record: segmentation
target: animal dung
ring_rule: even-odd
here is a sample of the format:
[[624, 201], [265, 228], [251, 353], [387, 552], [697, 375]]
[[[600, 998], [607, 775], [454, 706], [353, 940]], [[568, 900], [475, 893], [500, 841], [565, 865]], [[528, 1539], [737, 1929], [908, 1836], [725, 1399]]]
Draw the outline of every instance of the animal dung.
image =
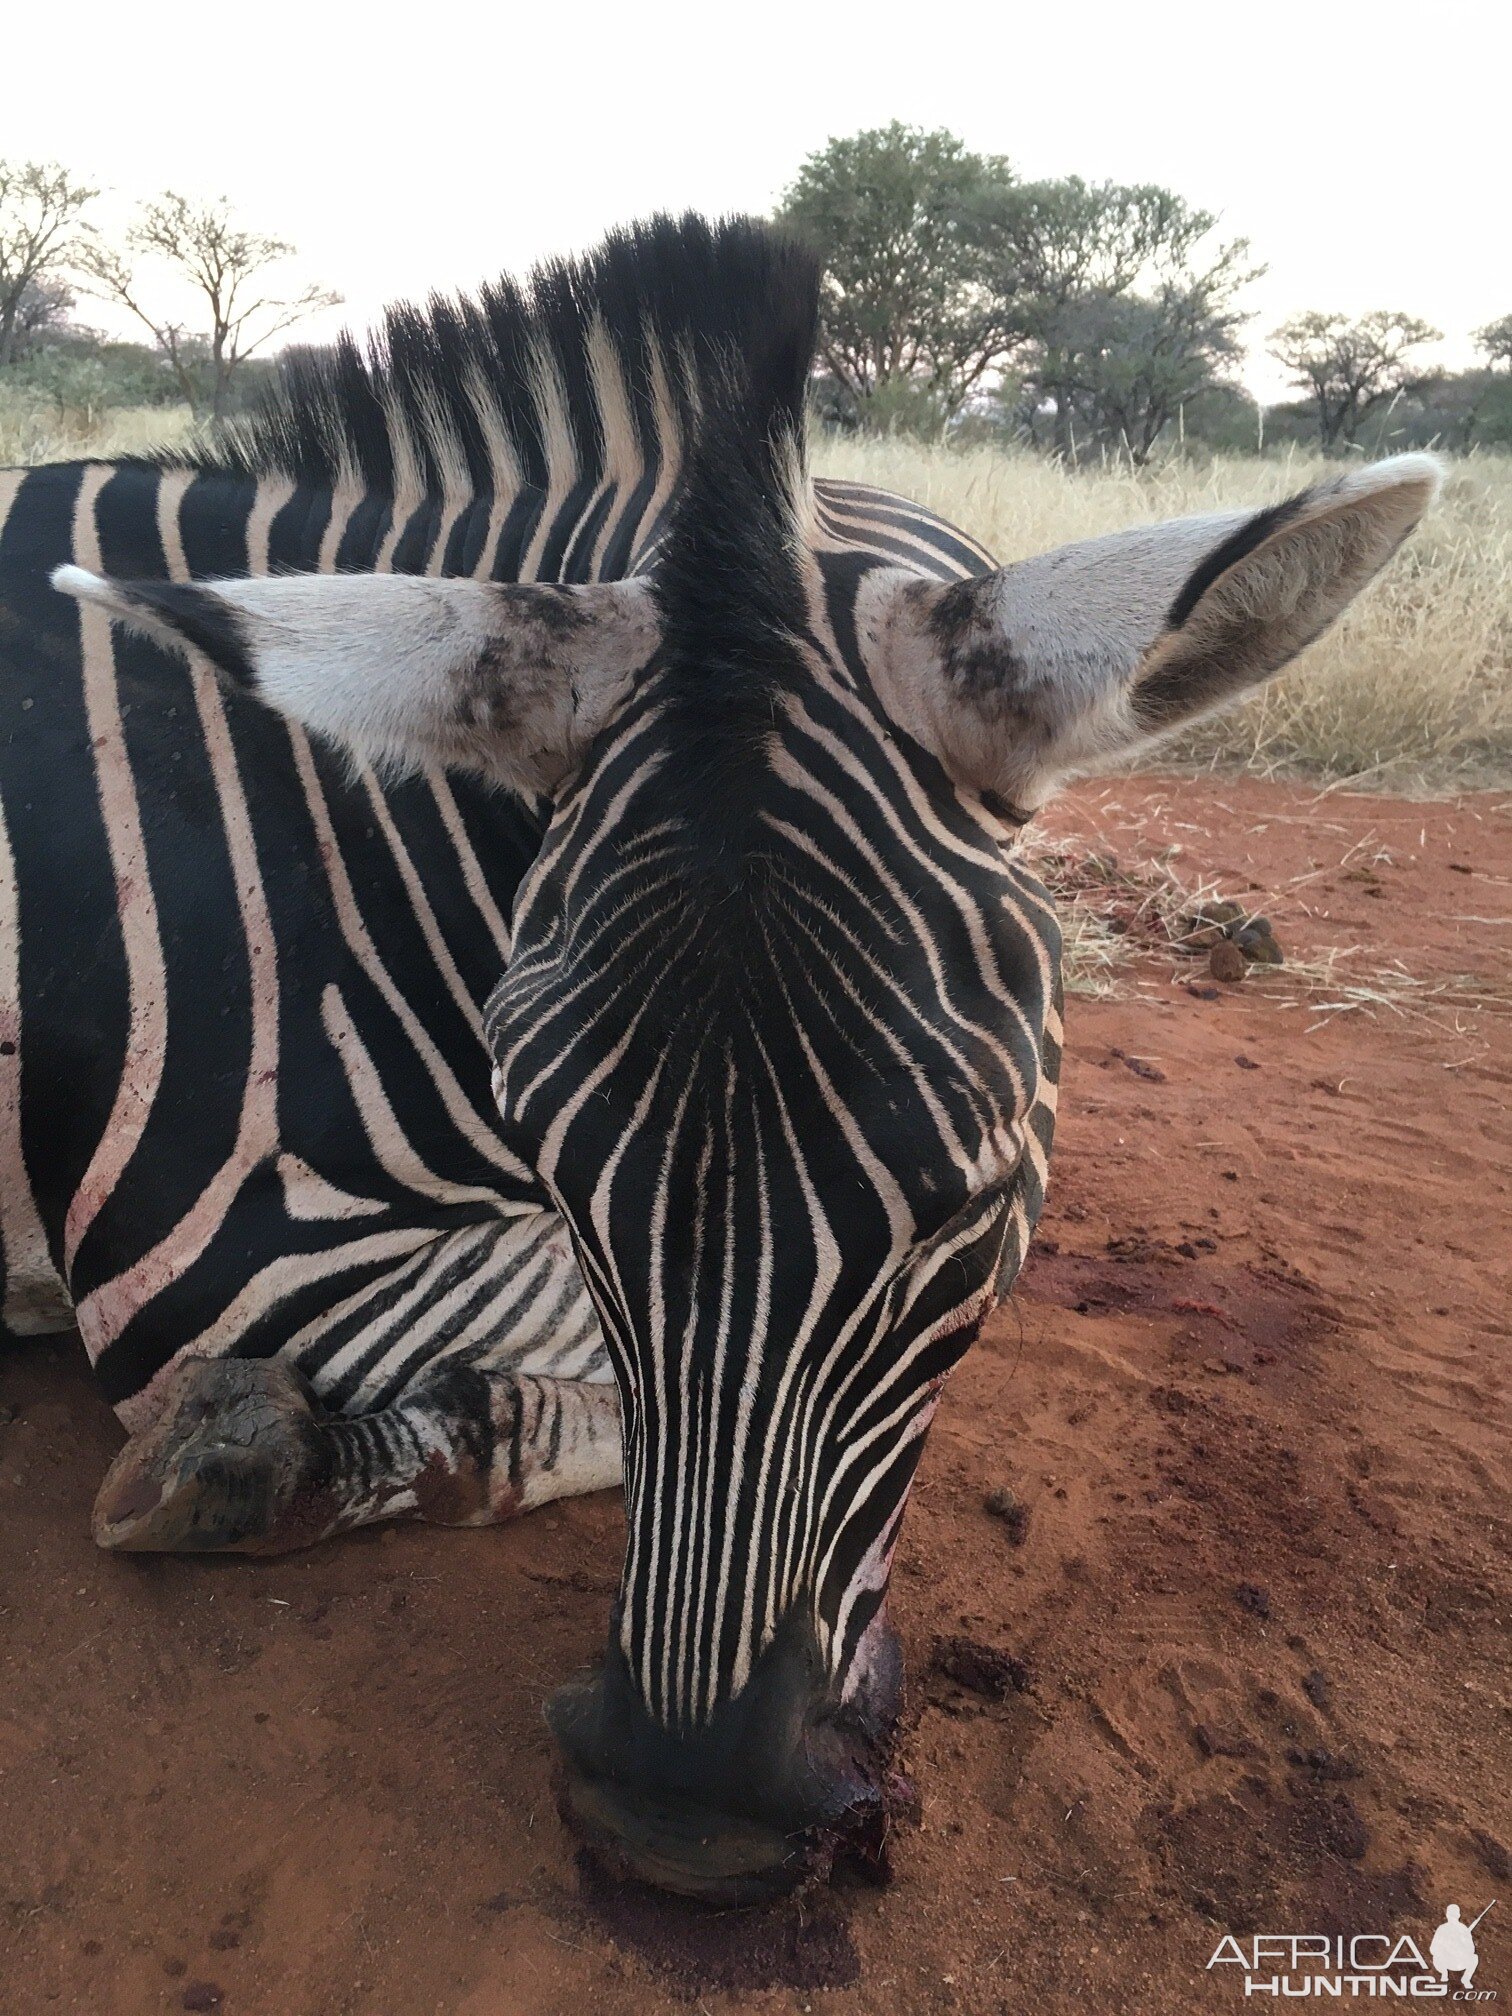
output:
[[1231, 984], [1237, 984], [1243, 980], [1247, 969], [1244, 954], [1240, 947], [1230, 939], [1222, 938], [1212, 946], [1208, 961], [1209, 971], [1214, 979]]
[[984, 1509], [1004, 1524], [1010, 1544], [1017, 1547], [1025, 1544], [1029, 1522], [1029, 1510], [1009, 1487], [998, 1487], [988, 1492], [984, 1499]]
[[1185, 919], [1183, 933], [1177, 941], [1181, 949], [1196, 953], [1207, 951], [1213, 977], [1232, 983], [1243, 978], [1243, 964], [1236, 966], [1229, 947], [1236, 949], [1242, 962], [1281, 966], [1285, 959], [1268, 917], [1248, 912], [1240, 903], [1224, 900], [1201, 904]]
[[1232, 927], [1231, 934], [1246, 958], [1253, 962], [1278, 965], [1284, 963], [1282, 951], [1275, 937], [1269, 918], [1257, 914]]

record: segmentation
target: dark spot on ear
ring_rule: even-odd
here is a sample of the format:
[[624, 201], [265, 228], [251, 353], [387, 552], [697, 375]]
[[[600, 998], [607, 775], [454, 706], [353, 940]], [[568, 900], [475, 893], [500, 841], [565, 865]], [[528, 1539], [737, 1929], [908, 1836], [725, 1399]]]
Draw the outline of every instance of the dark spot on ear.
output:
[[934, 596], [928, 622], [942, 651], [946, 651], [961, 634], [980, 622], [977, 592], [981, 584], [975, 579], [965, 579], [952, 584]]
[[1023, 709], [1022, 697], [1027, 685], [1025, 670], [1011, 650], [997, 622], [991, 578], [961, 580], [934, 595], [927, 623], [948, 681], [962, 695], [995, 717]]
[[130, 605], [155, 612], [162, 622], [207, 656], [237, 685], [255, 690], [257, 682], [255, 668], [248, 649], [246, 631], [241, 614], [214, 593], [189, 584], [144, 582], [120, 584], [119, 592]]
[[579, 633], [591, 619], [572, 587], [564, 584], [500, 584], [493, 590], [505, 607], [506, 620], [511, 624], [534, 624], [543, 640], [560, 643]]
[[1168, 612], [1167, 625], [1171, 630], [1182, 628], [1202, 598], [1222, 575], [1298, 515], [1308, 500], [1309, 493], [1304, 492], [1275, 506], [1262, 510], [1239, 527], [1199, 564], [1180, 591]]
[[900, 596], [905, 605], [920, 615], [921, 621], [927, 621], [932, 607], [940, 592], [938, 581], [921, 575], [904, 582], [900, 590]]

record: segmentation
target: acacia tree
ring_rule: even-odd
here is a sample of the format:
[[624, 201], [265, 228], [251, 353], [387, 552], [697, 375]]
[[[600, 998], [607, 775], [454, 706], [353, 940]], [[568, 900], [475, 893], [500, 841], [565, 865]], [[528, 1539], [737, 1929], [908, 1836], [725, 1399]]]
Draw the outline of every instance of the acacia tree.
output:
[[1512, 368], [1512, 312], [1476, 330], [1474, 340], [1477, 347], [1487, 359], [1488, 365], [1493, 368], [1500, 363]]
[[1068, 319], [1075, 347], [1061, 355], [1056, 414], [1079, 417], [1081, 436], [1118, 447], [1137, 466], [1144, 466], [1187, 402], [1225, 383], [1225, 373], [1242, 356], [1238, 332], [1246, 318], [1216, 296], [1217, 288], [1200, 279], [1183, 286], [1169, 282], [1152, 295], [1129, 294], [1098, 297]]
[[211, 419], [222, 419], [237, 372], [250, 356], [311, 312], [339, 304], [342, 296], [312, 283], [288, 293], [279, 289], [270, 272], [294, 255], [294, 247], [285, 241], [248, 231], [233, 221], [226, 199], [200, 204], [168, 191], [160, 199], [143, 205], [126, 238], [127, 251], [164, 267], [201, 297], [209, 327], [196, 330], [150, 309], [132, 259], [95, 238], [81, 261], [94, 290], [123, 306], [150, 330], [168, 359], [183, 397], [198, 418], [208, 406]]
[[1312, 311], [1295, 317], [1272, 334], [1270, 352], [1292, 375], [1292, 382], [1311, 397], [1318, 424], [1320, 444], [1325, 453], [1356, 444], [1361, 424], [1379, 405], [1427, 386], [1434, 373], [1413, 361], [1410, 353], [1440, 338], [1441, 332], [1420, 319], [1395, 311], [1375, 310], [1353, 320], [1341, 314]]
[[1247, 318], [1235, 305], [1240, 290], [1264, 270], [1251, 265], [1247, 240], [1214, 241], [1218, 218], [1159, 185], [1090, 184], [1071, 177], [1021, 186], [1013, 192], [1008, 261], [998, 283], [1016, 291], [1016, 318], [1025, 332], [1024, 380], [1036, 402], [1053, 404], [1055, 448], [1063, 456], [1074, 452], [1073, 423], [1080, 414], [1087, 432], [1123, 443], [1135, 461], [1143, 463], [1184, 402], [1213, 383], [1238, 353], [1238, 332]]
[[868, 424], [947, 424], [992, 377], [1012, 369], [1021, 387], [1030, 432], [1039, 409], [1053, 409], [1056, 446], [1069, 454], [1078, 418], [1085, 432], [1126, 443], [1135, 460], [1144, 461], [1184, 400], [1210, 384], [1237, 350], [1235, 294], [1252, 275], [1245, 241], [1214, 245], [1215, 217], [1156, 185], [1089, 184], [1077, 178], [1018, 185], [1004, 158], [973, 154], [949, 132], [924, 132], [896, 123], [829, 143], [806, 161], [784, 199], [778, 216], [811, 240], [824, 258], [820, 344], [832, 391]]
[[26, 336], [54, 315], [63, 289], [61, 275], [70, 262], [78, 243], [81, 214], [99, 192], [73, 180], [66, 170], [55, 165], [30, 162], [15, 164], [0, 161], [0, 369], [14, 362]]
[[976, 155], [948, 131], [925, 132], [898, 123], [830, 141], [805, 161], [778, 207], [778, 219], [811, 242], [825, 262], [821, 301], [821, 353], [830, 373], [863, 412], [876, 400], [889, 409], [912, 387], [918, 388], [943, 420], [955, 413], [983, 378], [1003, 361], [1017, 336], [1009, 302], [990, 283], [1002, 262], [1011, 171], [1001, 157]]

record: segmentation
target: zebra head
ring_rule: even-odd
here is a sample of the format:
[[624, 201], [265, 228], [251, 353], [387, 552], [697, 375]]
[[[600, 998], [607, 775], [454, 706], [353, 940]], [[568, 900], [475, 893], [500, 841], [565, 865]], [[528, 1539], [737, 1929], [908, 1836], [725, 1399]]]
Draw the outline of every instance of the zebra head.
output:
[[880, 1834], [902, 1667], [886, 1611], [890, 1566], [917, 1459], [945, 1378], [1017, 1271], [1043, 1196], [1059, 1055], [1058, 938], [1049, 899], [1012, 852], [1017, 829], [1067, 772], [1140, 745], [1269, 676], [1328, 625], [1416, 524], [1438, 481], [1432, 461], [1413, 456], [1340, 475], [1272, 510], [1155, 525], [960, 579], [925, 570], [861, 493], [829, 506], [803, 473], [802, 406], [812, 342], [814, 278], [800, 260], [776, 270], [769, 343], [704, 375], [667, 519], [635, 577], [572, 587], [391, 576], [119, 585], [64, 569], [59, 585], [208, 657], [268, 703], [376, 761], [464, 763], [547, 799], [545, 839], [517, 901], [511, 958], [485, 1013], [504, 1134], [569, 1228], [612, 1355], [625, 1424], [626, 1553], [604, 1666], [552, 1705], [574, 1819], [639, 1875], [716, 1899], [756, 1898], [793, 1881], [845, 1837]]

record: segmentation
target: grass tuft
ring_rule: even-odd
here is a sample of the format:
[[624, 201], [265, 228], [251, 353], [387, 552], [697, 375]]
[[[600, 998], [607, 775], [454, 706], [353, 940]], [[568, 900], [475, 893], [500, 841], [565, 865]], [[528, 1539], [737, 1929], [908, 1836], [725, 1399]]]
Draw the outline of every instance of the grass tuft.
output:
[[[1145, 976], [1161, 974], [1168, 985], [1209, 984], [1207, 958], [1212, 932], [1201, 928], [1224, 901], [1220, 884], [1209, 878], [1184, 880], [1176, 863], [1183, 850], [1178, 844], [1127, 860], [1101, 851], [1075, 836], [1042, 837], [1031, 830], [1019, 844], [1023, 857], [1053, 894], [1063, 934], [1063, 980], [1067, 993], [1106, 1001], [1126, 994]], [[1359, 965], [1363, 947], [1346, 945], [1299, 958], [1288, 952], [1282, 965], [1249, 964], [1242, 984], [1251, 991], [1260, 989], [1275, 1006], [1306, 1009], [1309, 1032], [1345, 1015], [1426, 1020], [1450, 1035], [1470, 1036], [1461, 1018], [1468, 1012], [1512, 1017], [1512, 984], [1477, 973], [1429, 978], [1415, 974], [1398, 959], [1370, 969]], [[1288, 893], [1313, 877], [1296, 877], [1276, 891], [1283, 907]], [[1248, 915], [1251, 907], [1241, 899], [1234, 907]]]
[[1129, 861], [1101, 851], [1074, 836], [1047, 837], [1031, 827], [1020, 842], [1018, 851], [1053, 894], [1063, 935], [1063, 982], [1068, 992], [1092, 998], [1110, 998], [1120, 992], [1127, 967], [1138, 957], [1170, 953], [1183, 944], [1194, 912], [1217, 898], [1216, 883], [1184, 883], [1174, 864], [1180, 849], [1174, 846]]

